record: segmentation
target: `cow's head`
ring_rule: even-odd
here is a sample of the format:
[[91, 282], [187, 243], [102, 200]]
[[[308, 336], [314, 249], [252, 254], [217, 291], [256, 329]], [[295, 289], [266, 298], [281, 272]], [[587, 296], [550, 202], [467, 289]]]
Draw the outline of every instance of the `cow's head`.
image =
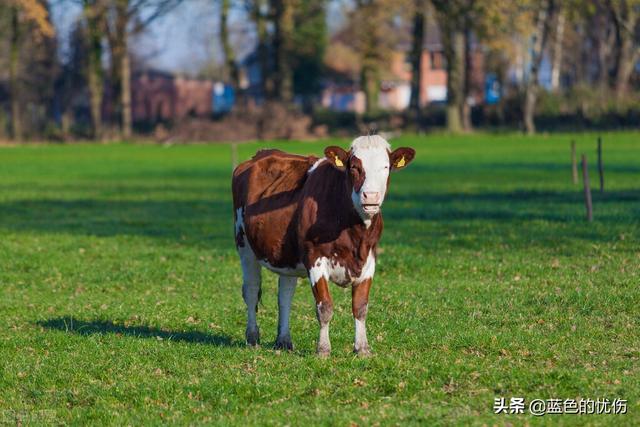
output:
[[414, 159], [415, 151], [411, 148], [403, 147], [392, 151], [388, 142], [379, 135], [357, 137], [352, 143], [348, 152], [337, 146], [330, 146], [325, 149], [325, 156], [332, 166], [346, 173], [347, 177], [346, 181], [354, 207], [364, 222], [368, 224], [372, 217], [379, 212], [385, 197], [389, 179], [390, 170], [399, 170], [407, 166]]

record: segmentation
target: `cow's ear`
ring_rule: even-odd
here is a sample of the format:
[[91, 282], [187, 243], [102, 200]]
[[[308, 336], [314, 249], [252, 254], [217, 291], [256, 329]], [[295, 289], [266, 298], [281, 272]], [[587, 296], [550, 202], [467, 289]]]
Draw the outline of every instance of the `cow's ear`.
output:
[[392, 170], [397, 170], [402, 169], [408, 165], [412, 161], [415, 156], [415, 150], [411, 148], [407, 147], [400, 147], [393, 151], [390, 155], [390, 161]]
[[324, 149], [324, 153], [327, 159], [333, 166], [342, 171], [346, 170], [346, 165], [350, 154], [343, 149], [339, 147], [335, 146], [330, 146]]

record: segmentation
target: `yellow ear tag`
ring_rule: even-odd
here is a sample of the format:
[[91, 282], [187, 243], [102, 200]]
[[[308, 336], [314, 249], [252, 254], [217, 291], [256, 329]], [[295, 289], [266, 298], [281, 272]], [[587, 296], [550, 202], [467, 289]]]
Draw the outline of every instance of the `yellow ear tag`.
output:
[[399, 168], [400, 168], [404, 167], [406, 163], [405, 160], [404, 156], [402, 156], [400, 160], [396, 163], [396, 167]]
[[345, 166], [344, 165], [342, 161], [336, 156], [335, 158], [334, 156], [334, 161], [336, 166], [341, 167]]

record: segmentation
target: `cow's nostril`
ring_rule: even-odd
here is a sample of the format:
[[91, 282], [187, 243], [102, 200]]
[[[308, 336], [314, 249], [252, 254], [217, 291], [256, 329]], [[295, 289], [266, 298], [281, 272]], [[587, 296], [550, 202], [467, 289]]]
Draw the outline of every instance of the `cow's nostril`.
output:
[[363, 192], [363, 199], [366, 204], [378, 204], [380, 201], [380, 193], [378, 192]]

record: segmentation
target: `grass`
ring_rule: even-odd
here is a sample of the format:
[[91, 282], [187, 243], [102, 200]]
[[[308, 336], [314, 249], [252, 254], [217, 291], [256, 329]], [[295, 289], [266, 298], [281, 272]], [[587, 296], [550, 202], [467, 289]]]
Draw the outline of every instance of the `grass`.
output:
[[[263, 300], [259, 313], [264, 347], [255, 350], [244, 347], [244, 311], [239, 264], [233, 247], [229, 146], [159, 146], [125, 145], [24, 146], [0, 148], [0, 422], [136, 425], [151, 423], [250, 425], [501, 424], [640, 425], [640, 244], [640, 133], [603, 134], [607, 192], [594, 192], [594, 223], [585, 222], [581, 186], [570, 183], [569, 140], [575, 136], [579, 151], [589, 154], [592, 184], [596, 189], [595, 134], [539, 136], [498, 135], [402, 137], [391, 143], [416, 147], [418, 159], [404, 171], [394, 174], [384, 209], [385, 227], [367, 323], [375, 357], [361, 361], [351, 353], [353, 334], [349, 291], [331, 286], [336, 308], [331, 328], [333, 355], [326, 361], [313, 355], [318, 331], [311, 292], [306, 281], [298, 287], [292, 314], [293, 354], [272, 351], [277, 319], [276, 276], [264, 271]], [[494, 415], [493, 398], [628, 398], [627, 415]], [[240, 146], [240, 159], [248, 158], [259, 146], [275, 146], [294, 152], [320, 154], [325, 144], [347, 145], [347, 140], [312, 143], [265, 143]]]

